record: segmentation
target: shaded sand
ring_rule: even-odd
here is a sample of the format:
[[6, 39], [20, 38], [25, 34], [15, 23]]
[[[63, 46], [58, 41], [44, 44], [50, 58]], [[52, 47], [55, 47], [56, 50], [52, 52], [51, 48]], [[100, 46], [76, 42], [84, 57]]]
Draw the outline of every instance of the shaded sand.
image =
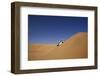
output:
[[88, 56], [88, 43], [87, 42], [88, 36], [86, 32], [80, 32], [76, 34], [71, 37], [65, 41], [64, 42], [64, 43], [59, 46], [58, 46], [51, 44], [53, 45], [45, 44], [29, 44], [29, 48], [28, 51], [29, 49], [28, 54], [28, 60], [47, 60], [62, 59], [67, 59], [82, 58], [87, 58]]

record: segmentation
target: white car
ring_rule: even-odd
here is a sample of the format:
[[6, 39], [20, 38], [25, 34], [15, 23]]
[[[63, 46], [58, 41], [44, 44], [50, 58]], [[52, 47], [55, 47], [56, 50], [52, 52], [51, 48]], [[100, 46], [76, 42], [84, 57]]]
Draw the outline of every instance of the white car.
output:
[[62, 40], [58, 42], [57, 46], [59, 46], [63, 43], [64, 43]]

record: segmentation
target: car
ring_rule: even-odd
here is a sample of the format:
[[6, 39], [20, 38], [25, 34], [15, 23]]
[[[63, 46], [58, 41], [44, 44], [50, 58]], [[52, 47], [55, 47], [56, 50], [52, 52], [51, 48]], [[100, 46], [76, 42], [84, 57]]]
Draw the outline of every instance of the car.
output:
[[57, 46], [59, 46], [65, 42], [61, 40], [61, 41], [58, 42]]

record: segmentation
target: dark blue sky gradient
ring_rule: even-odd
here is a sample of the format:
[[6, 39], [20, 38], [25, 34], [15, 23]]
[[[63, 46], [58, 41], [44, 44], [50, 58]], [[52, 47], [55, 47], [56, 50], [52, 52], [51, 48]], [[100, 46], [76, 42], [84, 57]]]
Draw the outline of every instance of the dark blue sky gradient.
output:
[[76, 33], [81, 32], [87, 32], [88, 30], [88, 18], [86, 17], [75, 17], [65, 16], [67, 17], [63, 16], [50, 16], [34, 15], [28, 15], [28, 39], [29, 43], [49, 44], [57, 44], [59, 40], [65, 40], [67, 39]]

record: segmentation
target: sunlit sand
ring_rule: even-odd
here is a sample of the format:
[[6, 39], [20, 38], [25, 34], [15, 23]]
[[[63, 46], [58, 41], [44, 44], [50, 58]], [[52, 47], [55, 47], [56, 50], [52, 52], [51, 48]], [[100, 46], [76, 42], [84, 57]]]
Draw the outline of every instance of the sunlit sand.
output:
[[48, 60], [63, 59], [70, 59], [83, 58], [87, 58], [88, 56], [88, 41], [87, 43], [88, 36], [87, 32], [81, 32], [77, 33], [68, 39], [64, 41], [64, 43], [59, 46], [58, 46], [55, 44], [30, 44], [29, 42], [28, 55], [28, 60]]

